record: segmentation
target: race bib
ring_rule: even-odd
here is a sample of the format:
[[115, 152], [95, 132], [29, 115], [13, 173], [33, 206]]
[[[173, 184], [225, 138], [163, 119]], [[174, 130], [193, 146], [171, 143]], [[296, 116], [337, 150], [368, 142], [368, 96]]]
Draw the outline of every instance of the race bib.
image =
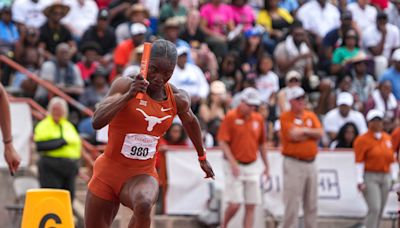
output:
[[122, 148], [122, 149], [121, 153], [126, 157], [131, 159], [146, 160], [153, 158], [155, 153], [156, 153], [156, 148], [158, 141], [159, 137], [142, 134], [126, 134]]

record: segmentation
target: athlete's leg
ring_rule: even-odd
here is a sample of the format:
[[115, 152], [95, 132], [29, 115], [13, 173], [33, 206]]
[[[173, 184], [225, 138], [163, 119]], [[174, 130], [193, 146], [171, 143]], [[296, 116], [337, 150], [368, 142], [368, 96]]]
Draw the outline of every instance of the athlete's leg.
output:
[[127, 181], [121, 189], [119, 198], [121, 203], [126, 206], [133, 210], [133, 216], [129, 225], [129, 228], [149, 228], [151, 223], [151, 210], [157, 199], [158, 193], [158, 184], [157, 180], [153, 177], [148, 175], [140, 175], [132, 178]]
[[118, 211], [119, 207], [119, 202], [114, 202], [102, 199], [92, 194], [89, 189], [86, 197], [85, 214], [85, 228], [109, 228], [111, 225]]

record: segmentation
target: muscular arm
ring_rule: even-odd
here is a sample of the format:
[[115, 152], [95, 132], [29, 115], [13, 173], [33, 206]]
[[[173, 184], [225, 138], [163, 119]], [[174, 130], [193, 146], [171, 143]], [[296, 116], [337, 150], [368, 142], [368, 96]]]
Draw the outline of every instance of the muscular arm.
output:
[[[189, 96], [186, 92], [182, 90], [178, 90], [178, 89], [171, 85], [174, 93], [178, 114], [179, 117], [187, 134], [191, 140], [196, 150], [199, 157], [205, 155], [205, 151], [203, 145], [200, 125], [198, 120], [190, 108], [190, 100]], [[206, 174], [205, 178], [214, 178], [215, 175], [210, 164], [208, 163], [207, 158], [203, 160], [199, 160], [200, 166], [205, 173]]]
[[9, 104], [6, 93], [3, 86], [0, 83], [0, 109], [2, 114], [0, 116], [0, 125], [4, 142], [8, 142], [8, 141], [12, 140], [11, 128], [11, 124], [10, 111]]
[[142, 76], [138, 76], [135, 80], [127, 77], [122, 77], [115, 80], [111, 87], [109, 92], [104, 100], [100, 102], [99, 106], [96, 110], [93, 117], [92, 124], [94, 129], [100, 129], [109, 124], [116, 114], [126, 105], [129, 100], [134, 98], [138, 92], [145, 92], [147, 88], [148, 82], [144, 80]]

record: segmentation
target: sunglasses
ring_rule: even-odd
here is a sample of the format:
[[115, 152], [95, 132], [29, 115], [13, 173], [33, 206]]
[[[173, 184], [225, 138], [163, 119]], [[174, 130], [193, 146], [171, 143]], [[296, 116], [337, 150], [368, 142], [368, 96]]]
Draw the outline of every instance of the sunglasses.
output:
[[303, 101], [305, 98], [305, 96], [301, 96], [296, 98], [293, 100], [299, 101]]

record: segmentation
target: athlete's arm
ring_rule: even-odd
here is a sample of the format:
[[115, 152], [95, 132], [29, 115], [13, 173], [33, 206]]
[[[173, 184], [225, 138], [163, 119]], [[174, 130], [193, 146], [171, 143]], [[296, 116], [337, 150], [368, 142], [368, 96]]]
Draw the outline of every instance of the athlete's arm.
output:
[[[193, 143], [199, 157], [204, 156], [204, 151], [202, 138], [200, 126], [199, 121], [190, 108], [190, 100], [189, 96], [186, 92], [182, 90], [178, 90], [178, 89], [171, 85], [174, 93], [177, 108], [177, 112], [180, 119], [186, 132]], [[211, 166], [207, 160], [201, 161], [200, 162], [201, 167], [206, 174], [206, 178], [214, 178], [214, 173]]]
[[105, 99], [99, 103], [99, 105], [95, 112], [92, 120], [92, 124], [94, 129], [100, 129], [109, 124], [114, 117], [127, 103], [131, 99], [135, 99], [136, 94], [139, 92], [145, 93], [147, 89], [148, 83], [143, 77], [139, 75], [134, 79], [127, 77], [121, 77], [115, 80], [111, 86], [110, 90]]
[[17, 170], [21, 160], [19, 156], [15, 150], [12, 143], [11, 123], [9, 103], [7, 97], [6, 91], [5, 91], [3, 86], [0, 83], [0, 109], [1, 113], [0, 118], [0, 127], [2, 132], [4, 147], [5, 147], [4, 154], [5, 161], [7, 162], [10, 172], [13, 175]]

